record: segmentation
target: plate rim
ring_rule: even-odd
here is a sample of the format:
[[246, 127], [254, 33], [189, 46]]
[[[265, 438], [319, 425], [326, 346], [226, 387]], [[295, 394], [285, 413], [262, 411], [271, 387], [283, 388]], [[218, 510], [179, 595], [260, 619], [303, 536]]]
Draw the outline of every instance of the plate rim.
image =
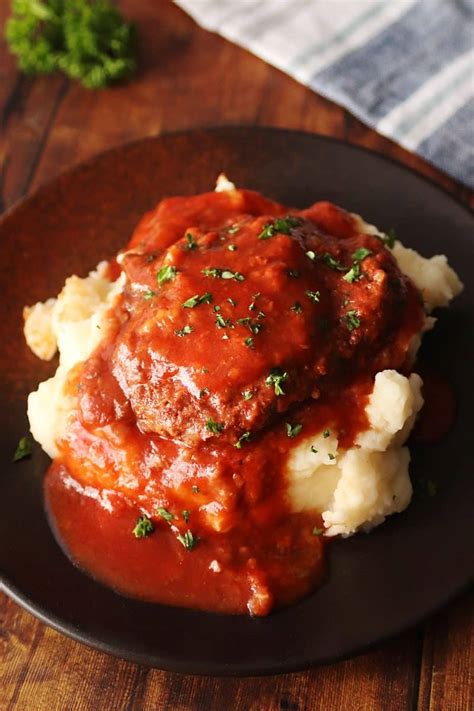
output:
[[[467, 592], [474, 583], [474, 575], [460, 586], [449, 591], [448, 595], [420, 616], [415, 614], [405, 624], [363, 644], [355, 644], [342, 654], [319, 657], [317, 662], [307, 659], [292, 663], [287, 660], [276, 661], [269, 665], [261, 664], [257, 666], [245, 663], [235, 665], [214, 661], [210, 670], [207, 661], [182, 661], [176, 657], [169, 662], [158, 653], [140, 653], [123, 649], [120, 643], [114, 645], [96, 638], [53, 613], [48, 613], [44, 606], [36, 604], [30, 595], [20, 590], [14, 582], [9, 581], [4, 573], [0, 571], [0, 589], [17, 604], [45, 624], [77, 642], [115, 657], [153, 668], [199, 676], [236, 677], [276, 675], [301, 671], [357, 656], [424, 623], [435, 614]], [[74, 179], [74, 175], [113, 154], [141, 145], [175, 137], [204, 134], [212, 136], [238, 132], [287, 134], [334, 144], [357, 153], [367, 154], [379, 161], [390, 164], [425, 183], [466, 213], [469, 219], [474, 220], [474, 212], [470, 206], [441, 186], [433, 179], [402, 163], [395, 158], [366, 147], [338, 138], [304, 130], [273, 126], [244, 124], [227, 124], [176, 130], [139, 138], [112, 146], [68, 167], [49, 180], [19, 198], [0, 215], [0, 227], [29, 204], [54, 188], [64, 179]]]

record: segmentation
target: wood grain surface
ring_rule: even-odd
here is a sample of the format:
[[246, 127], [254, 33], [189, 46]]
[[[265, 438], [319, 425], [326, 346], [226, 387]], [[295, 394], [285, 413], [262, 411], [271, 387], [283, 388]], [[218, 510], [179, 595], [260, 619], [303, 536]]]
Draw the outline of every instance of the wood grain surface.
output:
[[[382, 152], [426, 175], [466, 203], [474, 205], [474, 194], [421, 160], [373, 132], [340, 107], [328, 102], [243, 50], [199, 28], [183, 12], [165, 0], [127, 0], [121, 3], [124, 13], [138, 24], [140, 40], [140, 72], [129, 84], [96, 92], [87, 91], [57, 75], [32, 79], [21, 75], [0, 39], [0, 211], [68, 167], [110, 147], [132, 139], [178, 129], [225, 124], [255, 124], [297, 128], [341, 138]], [[199, 678], [151, 670], [93, 651], [56, 633], [25, 612], [5, 596], [0, 595], [0, 708], [24, 711], [101, 709], [107, 711], [152, 709], [238, 711], [289, 711], [347, 709], [357, 711], [418, 709], [434, 711], [471, 711], [474, 705], [474, 595], [466, 595], [423, 626], [356, 658], [302, 673], [271, 677], [239, 679]], [[4, 0], [0, 4], [0, 28], [4, 25], [10, 3]]]

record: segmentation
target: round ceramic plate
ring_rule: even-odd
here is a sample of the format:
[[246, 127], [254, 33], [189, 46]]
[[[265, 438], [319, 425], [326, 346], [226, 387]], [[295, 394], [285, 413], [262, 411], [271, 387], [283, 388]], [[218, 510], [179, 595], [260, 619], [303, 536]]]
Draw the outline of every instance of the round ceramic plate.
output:
[[[402, 166], [359, 148], [313, 135], [265, 128], [223, 128], [188, 132], [147, 139], [108, 152], [56, 179], [5, 215], [0, 225], [0, 259], [2, 302], [0, 372], [2, 465], [0, 473], [0, 563], [4, 589], [21, 605], [48, 624], [75, 639], [105, 651], [144, 664], [187, 673], [235, 675], [273, 673], [302, 669], [355, 653], [422, 620], [468, 586], [474, 575], [472, 503], [474, 499], [472, 440], [474, 421], [472, 405], [474, 370], [474, 219], [470, 213], [443, 191]], [[222, 170], [239, 186], [255, 189], [288, 204], [301, 207], [322, 199], [332, 200], [383, 228], [394, 228], [405, 244], [427, 255], [445, 252], [467, 287], [461, 297], [440, 317], [436, 330], [425, 338], [423, 354], [451, 379], [458, 400], [458, 416], [452, 432], [438, 445], [413, 449], [412, 474], [436, 482], [437, 496], [416, 498], [408, 510], [372, 532], [330, 545], [328, 581], [302, 602], [259, 619], [218, 615], [139, 602], [121, 597], [76, 569], [63, 554], [47, 526], [42, 500], [42, 479], [49, 461], [36, 445], [32, 457], [15, 464], [10, 460], [19, 438], [27, 432], [26, 394], [54, 372], [55, 363], [42, 363], [27, 349], [22, 336], [22, 306], [57, 294], [68, 274], [85, 275], [100, 260], [111, 256], [126, 243], [139, 217], [165, 195], [188, 194], [210, 190]]]

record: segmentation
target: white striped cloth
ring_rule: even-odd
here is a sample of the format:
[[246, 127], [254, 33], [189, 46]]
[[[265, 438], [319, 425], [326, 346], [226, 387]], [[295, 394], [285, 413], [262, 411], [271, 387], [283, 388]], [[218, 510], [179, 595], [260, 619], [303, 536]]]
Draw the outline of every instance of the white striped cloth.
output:
[[174, 0], [201, 25], [237, 43], [326, 97], [342, 105], [371, 127], [421, 156], [474, 189], [474, 0]]

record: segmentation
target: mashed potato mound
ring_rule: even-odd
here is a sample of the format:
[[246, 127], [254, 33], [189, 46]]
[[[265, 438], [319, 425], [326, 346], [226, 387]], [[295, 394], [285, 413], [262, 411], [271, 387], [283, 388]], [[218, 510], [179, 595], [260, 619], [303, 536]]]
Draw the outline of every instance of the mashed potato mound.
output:
[[54, 377], [40, 384], [37, 391], [31, 393], [28, 398], [28, 414], [32, 435], [52, 459], [57, 455], [56, 441], [65, 430], [69, 413], [75, 406], [75, 401], [65, 387], [68, 373], [73, 366], [87, 359], [106, 334], [111, 324], [108, 312], [114, 301], [123, 289], [124, 275], [112, 283], [106, 276], [107, 263], [103, 262], [85, 278], [74, 276], [69, 277], [57, 298], [24, 309], [24, 333], [28, 345], [38, 357], [49, 361], [59, 349], [59, 365]]
[[393, 370], [385, 370], [376, 375], [374, 388], [366, 408], [370, 428], [359, 434], [354, 447], [347, 450], [338, 448], [337, 433], [329, 430], [329, 437], [321, 432], [315, 437], [307, 438], [300, 442], [290, 455], [287, 466], [288, 490], [291, 503], [295, 511], [316, 510], [322, 514], [327, 535], [350, 535], [360, 528], [367, 530], [380, 523], [391, 513], [402, 511], [410, 502], [412, 491], [408, 468], [410, 458], [408, 449], [401, 446], [406, 439], [423, 404], [421, 393], [422, 380], [416, 373], [407, 378]]
[[[359, 434], [353, 447], [344, 451], [338, 444], [338, 433], [330, 430], [313, 437], [299, 440], [290, 453], [287, 463], [288, 495], [293, 511], [311, 510], [322, 514], [326, 536], [349, 535], [360, 529], [367, 530], [382, 522], [388, 514], [404, 510], [410, 502], [412, 489], [408, 471], [410, 458], [409, 451], [403, 445], [423, 404], [421, 393], [422, 379], [414, 373], [408, 378], [393, 370], [386, 370], [376, 375], [373, 389], [366, 410], [370, 428]], [[66, 429], [69, 412], [75, 407], [75, 398], [65, 388], [68, 371], [90, 355], [111, 326], [109, 309], [123, 289], [124, 278], [111, 282], [106, 276], [106, 263], [102, 263], [87, 278], [70, 277], [57, 298], [24, 309], [26, 341], [35, 354], [45, 360], [51, 359], [58, 348], [60, 355], [59, 365], [54, 377], [40, 384], [38, 390], [29, 395], [28, 412], [32, 434], [51, 458], [57, 455], [56, 441]], [[402, 271], [409, 276], [422, 293], [427, 314], [436, 306], [444, 306], [463, 289], [461, 283], [443, 254], [427, 259], [396, 241], [393, 253]], [[354, 215], [362, 233], [383, 235], [376, 228]], [[216, 190], [234, 190], [234, 185], [223, 176], [219, 176]], [[425, 331], [432, 326], [434, 319], [427, 316]], [[420, 340], [417, 336], [414, 352]]]

